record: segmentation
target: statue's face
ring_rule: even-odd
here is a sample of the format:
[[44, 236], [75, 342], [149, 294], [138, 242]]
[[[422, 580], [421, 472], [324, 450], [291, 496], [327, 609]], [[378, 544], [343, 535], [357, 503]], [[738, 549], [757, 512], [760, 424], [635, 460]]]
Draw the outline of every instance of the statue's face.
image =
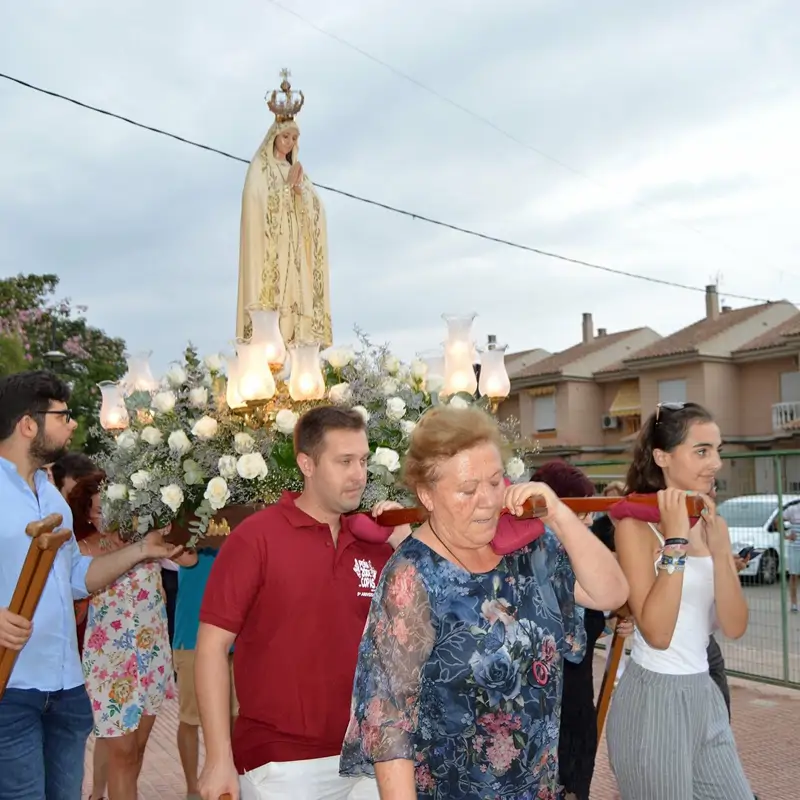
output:
[[299, 136], [299, 131], [293, 128], [290, 128], [280, 133], [275, 139], [274, 147], [275, 155], [284, 158], [291, 153], [297, 143]]

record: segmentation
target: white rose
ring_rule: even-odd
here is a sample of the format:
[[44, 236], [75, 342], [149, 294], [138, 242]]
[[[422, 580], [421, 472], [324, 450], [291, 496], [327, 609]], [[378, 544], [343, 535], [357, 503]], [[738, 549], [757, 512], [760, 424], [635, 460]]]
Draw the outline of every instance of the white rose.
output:
[[459, 409], [466, 409], [471, 405], [463, 398], [456, 395], [450, 399], [449, 404], [451, 407]]
[[420, 359], [415, 359], [410, 366], [410, 373], [413, 379], [418, 380], [424, 379], [427, 373], [427, 364]]
[[512, 480], [518, 480], [525, 472], [525, 463], [518, 457], [512, 457], [506, 464], [505, 469], [507, 476]]
[[218, 511], [225, 507], [230, 497], [230, 492], [226, 480], [220, 476], [210, 479], [205, 492], [204, 496], [214, 510]]
[[426, 377], [426, 389], [429, 394], [435, 394], [439, 392], [444, 385], [444, 380], [443, 376], [437, 375], [431, 375]]
[[390, 397], [386, 402], [386, 413], [388, 418], [393, 421], [398, 421], [402, 419], [406, 412], [406, 403], [399, 397]]
[[188, 453], [191, 449], [191, 443], [183, 430], [175, 430], [168, 436], [168, 445], [171, 452], [176, 455], [180, 456]]
[[166, 379], [171, 386], [177, 388], [183, 385], [187, 379], [187, 372], [179, 365], [176, 364], [171, 366], [166, 375]]
[[367, 409], [364, 406], [358, 405], [352, 408], [352, 410], [358, 412], [363, 418], [365, 423], [369, 423], [370, 415]]
[[262, 455], [256, 452], [243, 455], [239, 458], [236, 465], [236, 469], [239, 475], [246, 480], [262, 479], [266, 477], [268, 473], [268, 467]]
[[298, 420], [298, 414], [288, 409], [282, 409], [277, 412], [275, 419], [275, 426], [280, 433], [287, 435], [292, 433]]
[[349, 383], [344, 382], [332, 386], [329, 390], [328, 395], [331, 402], [337, 404], [343, 404], [348, 402], [352, 394]]
[[125, 430], [117, 437], [116, 441], [117, 447], [123, 450], [130, 450], [136, 447], [138, 436], [134, 431], [129, 430]]
[[204, 365], [210, 372], [214, 373], [221, 372], [223, 365], [223, 358], [218, 354], [210, 354], [204, 358]]
[[203, 408], [207, 405], [208, 399], [208, 389], [203, 386], [191, 388], [188, 397], [190, 406], [198, 409]]
[[125, 500], [128, 495], [128, 491], [125, 485], [120, 483], [111, 483], [106, 488], [106, 495], [109, 500], [114, 501], [118, 501]]
[[398, 382], [393, 378], [386, 378], [381, 381], [380, 388], [381, 393], [385, 396], [390, 396], [395, 395], [398, 389]]
[[203, 482], [204, 476], [201, 466], [194, 459], [188, 459], [183, 462], [184, 478], [187, 485], [197, 485]]
[[352, 362], [354, 355], [352, 349], [341, 347], [343, 348], [331, 348], [324, 353], [324, 357], [330, 366], [336, 369], [340, 369], [346, 366]]
[[210, 440], [216, 435], [218, 428], [218, 424], [217, 420], [207, 415], [196, 421], [192, 429], [192, 434], [197, 438], [201, 440]]
[[219, 458], [218, 465], [218, 471], [223, 478], [230, 479], [235, 477], [237, 473], [237, 460], [235, 456], [229, 455], [224, 455]]
[[152, 426], [147, 426], [142, 430], [141, 435], [142, 440], [149, 445], [156, 446], [160, 444], [163, 440], [163, 435], [160, 430]]
[[414, 430], [416, 426], [416, 422], [409, 420], [400, 420], [400, 426], [401, 430], [405, 436], [410, 436]]
[[143, 470], [139, 470], [131, 475], [130, 478], [132, 485], [137, 489], [142, 490], [147, 488], [151, 481], [152, 477], [149, 471]]
[[160, 489], [160, 495], [162, 503], [170, 508], [176, 514], [184, 502], [184, 494], [179, 485], [171, 484]]
[[164, 391], [156, 394], [152, 401], [152, 407], [156, 412], [164, 414], [171, 412], [175, 407], [177, 398], [174, 392], [170, 391]]
[[400, 458], [397, 452], [389, 448], [377, 447], [372, 459], [373, 464], [380, 466], [384, 466], [389, 472], [396, 472], [400, 467]]
[[252, 452], [254, 448], [255, 444], [253, 437], [246, 433], [240, 432], [235, 435], [234, 440], [234, 450], [241, 455]]
[[391, 375], [395, 375], [400, 370], [400, 363], [399, 359], [390, 353], [387, 353], [383, 359], [383, 369]]

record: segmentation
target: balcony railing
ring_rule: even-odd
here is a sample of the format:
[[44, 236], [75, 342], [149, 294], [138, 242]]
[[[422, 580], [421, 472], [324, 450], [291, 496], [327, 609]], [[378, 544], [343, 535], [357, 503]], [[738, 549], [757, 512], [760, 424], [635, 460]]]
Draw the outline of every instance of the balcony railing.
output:
[[786, 429], [790, 424], [795, 423], [800, 424], [800, 401], [773, 404], [772, 408], [773, 424], [773, 430], [778, 431]]

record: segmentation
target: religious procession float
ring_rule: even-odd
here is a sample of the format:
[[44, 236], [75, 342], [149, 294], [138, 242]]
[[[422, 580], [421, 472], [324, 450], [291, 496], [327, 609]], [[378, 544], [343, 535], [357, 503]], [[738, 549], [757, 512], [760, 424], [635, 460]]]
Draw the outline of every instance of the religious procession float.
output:
[[[410, 501], [399, 479], [402, 458], [409, 435], [422, 414], [437, 404], [479, 405], [493, 412], [511, 389], [505, 366], [505, 347], [492, 340], [479, 350], [473, 339], [474, 313], [447, 315], [444, 346], [406, 363], [359, 331], [357, 347], [334, 347], [331, 322], [326, 218], [323, 203], [298, 158], [299, 129], [295, 119], [305, 103], [303, 94], [292, 89], [286, 69], [279, 87], [266, 100], [275, 120], [248, 167], [242, 199], [235, 354], [229, 357], [213, 354], [202, 358], [191, 345], [161, 380], [154, 377], [149, 364], [150, 353], [130, 355], [127, 375], [118, 383], [102, 383], [101, 423], [105, 449], [99, 463], [108, 476], [103, 505], [106, 523], [130, 539], [170, 524], [173, 540], [189, 543], [226, 535], [241, 519], [264, 505], [275, 502], [283, 490], [300, 490], [302, 483], [293, 452], [292, 430], [300, 414], [319, 403], [336, 403], [356, 409], [366, 420], [371, 452], [368, 486], [363, 498], [364, 509], [383, 499]], [[514, 419], [500, 424], [512, 454], [505, 467], [511, 481], [529, 475], [526, 458], [535, 451], [535, 444], [521, 440]]]

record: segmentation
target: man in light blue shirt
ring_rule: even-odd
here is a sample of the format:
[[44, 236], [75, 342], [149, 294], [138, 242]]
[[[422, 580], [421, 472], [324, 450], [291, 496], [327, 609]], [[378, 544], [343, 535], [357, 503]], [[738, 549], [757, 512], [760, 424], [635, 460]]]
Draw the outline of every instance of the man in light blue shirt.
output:
[[150, 534], [141, 542], [94, 559], [81, 556], [74, 537], [61, 547], [53, 564], [32, 623], [7, 610], [31, 542], [25, 531], [28, 524], [52, 513], [62, 514], [64, 528], [72, 528], [71, 510], [57, 489], [48, 480], [43, 466], [58, 459], [68, 447], [76, 425], [67, 406], [70, 390], [59, 378], [45, 371], [31, 371], [0, 378], [0, 627], [0, 647], [19, 651], [7, 688], [0, 701], [0, 800], [78, 800], [81, 795], [85, 744], [93, 724], [90, 703], [85, 689], [77, 643], [73, 602], [107, 586], [142, 560], [176, 557], [179, 550], [165, 543], [159, 534]]

